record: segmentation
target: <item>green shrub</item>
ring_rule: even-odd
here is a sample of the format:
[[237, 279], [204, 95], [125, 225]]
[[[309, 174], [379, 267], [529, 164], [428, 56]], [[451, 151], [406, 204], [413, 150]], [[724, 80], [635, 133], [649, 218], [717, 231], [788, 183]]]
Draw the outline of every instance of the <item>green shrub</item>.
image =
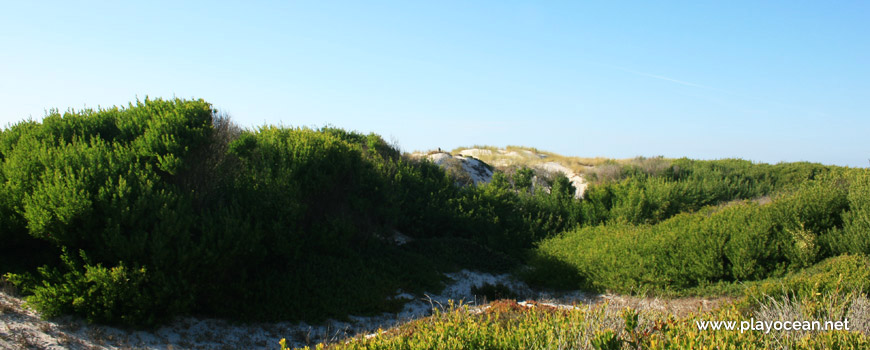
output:
[[[775, 165], [759, 164], [737, 159], [728, 159], [709, 161], [678, 159], [669, 162], [662, 159], [653, 158], [637, 160], [622, 166], [618, 176], [608, 176], [609, 180], [597, 181], [594, 177], [586, 192], [584, 205], [585, 223], [595, 225], [607, 221], [637, 224], [654, 224], [682, 212], [699, 210], [703, 207], [737, 199], [752, 199], [795, 187], [808, 180], [812, 180], [830, 171], [828, 167], [811, 163], [783, 163]], [[609, 167], [620, 167], [614, 163]]]
[[501, 252], [495, 251], [470, 239], [446, 237], [438, 238], [419, 238], [405, 244], [401, 248], [409, 252], [429, 259], [443, 271], [457, 271], [464, 268], [469, 269], [501, 273], [506, 273], [512, 271], [520, 264], [520, 260], [511, 257]]
[[[847, 197], [861, 191], [860, 185], [850, 191], [842, 175], [831, 174], [797, 186], [783, 194], [777, 195], [771, 204], [759, 204], [753, 201], [734, 202], [708, 207], [694, 213], [682, 213], [653, 225], [637, 225], [620, 220], [605, 225], [584, 227], [540, 242], [529, 261], [535, 268], [531, 274], [550, 274], [547, 270], [563, 271], [569, 265], [575, 272], [555, 281], [558, 285], [641, 293], [646, 290], [679, 291], [723, 281], [752, 281], [777, 276], [812, 265], [832, 255], [833, 251], [821, 249], [823, 240], [834, 234], [842, 235], [843, 211], [849, 208]], [[618, 190], [613, 195], [620, 197]], [[664, 203], [659, 199], [652, 202]]]
[[[51, 114], [41, 123], [23, 122], [1, 132], [3, 197], [0, 207], [4, 235], [21, 232], [69, 251], [85, 251], [89, 262], [68, 260], [59, 266], [46, 266], [34, 278], [39, 281], [24, 290], [34, 294], [34, 304], [45, 310], [80, 314], [94, 321], [146, 325], [162, 320], [164, 314], [197, 313], [227, 315], [225, 305], [240, 299], [247, 307], [239, 309], [239, 317], [296, 317], [315, 314], [342, 314], [334, 304], [281, 309], [253, 302], [273, 294], [288, 276], [301, 276], [314, 281], [320, 272], [312, 271], [308, 260], [337, 255], [335, 266], [348, 266], [343, 262], [357, 262], [377, 246], [371, 233], [398, 217], [396, 207], [372, 204], [393, 201], [386, 189], [389, 181], [380, 172], [388, 160], [395, 161], [398, 153], [373, 135], [365, 137], [333, 129], [322, 130], [264, 128], [256, 132], [242, 132], [216, 117], [210, 105], [203, 101], [147, 100], [125, 108]], [[151, 307], [116, 284], [123, 279], [145, 284], [177, 300], [196, 299], [173, 307]], [[272, 299], [311, 299], [317, 292], [313, 290], [302, 290]], [[19, 233], [10, 250], [28, 246]], [[373, 292], [386, 297], [396, 289]], [[385, 288], [402, 283], [385, 283]]]
[[[48, 315], [74, 313], [95, 321], [148, 327], [176, 314], [198, 314], [254, 320], [340, 318], [350, 313], [373, 313], [399, 307], [390, 297], [399, 289], [439, 288], [442, 272], [467, 266], [505, 272], [527, 257], [537, 269], [538, 283], [631, 291], [681, 289], [717, 282], [778, 276], [842, 253], [867, 253], [868, 182], [866, 172], [802, 163], [767, 165], [738, 160], [707, 161], [639, 159], [624, 165], [614, 164], [613, 179], [590, 185], [583, 201], [575, 199], [572, 184], [562, 175], [533, 183], [534, 172], [524, 167], [508, 173], [497, 172], [489, 184], [464, 187], [437, 165], [407, 157], [378, 136], [328, 127], [320, 129], [271, 127], [242, 131], [203, 100], [145, 100], [120, 108], [61, 113], [53, 111], [41, 122], [25, 121], [0, 131], [0, 269], [30, 294], [31, 303]], [[421, 242], [439, 242], [423, 249], [418, 242], [398, 247], [384, 237], [396, 229]], [[772, 196], [773, 204], [727, 201]]]
[[848, 211], [844, 212], [842, 216], [843, 226], [841, 230], [832, 230], [820, 238], [821, 244], [825, 246], [830, 255], [837, 255], [845, 253], [858, 254], [856, 253], [870, 254], [870, 170], [858, 170], [849, 179], [850, 185], [847, 197], [848, 205]]
[[110, 322], [130, 326], [152, 325], [186, 308], [193, 301], [189, 298], [171, 294], [154, 286], [160, 286], [159, 277], [149, 273], [145, 267], [136, 268], [127, 266], [122, 262], [108, 269], [100, 264], [93, 265], [82, 250], [77, 258], [64, 250], [62, 257], [63, 264], [60, 268], [46, 267], [39, 268], [38, 276], [18, 275], [9, 275], [10, 281], [24, 287], [33, 294], [27, 297], [27, 303], [42, 313], [43, 317], [54, 317], [66, 314], [79, 314], [91, 322]]
[[744, 294], [751, 303], [764, 302], [766, 297], [780, 298], [787, 296], [793, 296], [798, 298], [811, 297], [819, 293], [825, 294], [851, 292], [867, 293], [870, 289], [870, 260], [864, 255], [843, 255], [829, 258], [809, 268], [788, 274], [782, 277], [767, 279], [750, 285], [744, 290]]
[[[424, 319], [416, 320], [392, 329], [381, 331], [374, 335], [362, 335], [331, 344], [316, 344], [315, 349], [510, 349], [762, 349], [780, 348], [795, 349], [865, 349], [870, 343], [864, 327], [851, 324], [852, 330], [810, 332], [775, 330], [768, 332], [757, 330], [740, 330], [741, 322], [759, 319], [753, 314], [744, 312], [731, 303], [711, 311], [680, 316], [627, 308], [619, 311], [599, 305], [591, 306], [578, 305], [571, 310], [559, 310], [543, 307], [526, 308], [511, 302], [499, 301], [489, 304], [485, 310], [470, 310], [466, 307], [452, 307]], [[863, 312], [860, 307], [854, 308], [843, 304], [834, 306], [822, 305], [821, 310], [826, 314], [842, 315], [854, 311]], [[699, 324], [710, 321], [732, 322], [734, 329], [699, 329]], [[799, 299], [797, 303], [808, 304], [816, 301], [811, 299]], [[281, 349], [287, 349], [285, 340], [280, 340]], [[842, 320], [831, 317], [812, 320]], [[784, 320], [766, 318], [768, 322]]]
[[[397, 307], [389, 298], [399, 289], [438, 288], [441, 278], [436, 270], [472, 266], [505, 270], [535, 241], [580, 223], [579, 202], [567, 195], [571, 185], [560, 179], [552, 196], [543, 191], [516, 191], [512, 179], [477, 187], [459, 187], [439, 166], [406, 158], [381, 138], [329, 127], [323, 129], [264, 127], [254, 130], [239, 130], [204, 101], [144, 100], [127, 107], [49, 114], [42, 123], [22, 122], [0, 132], [0, 237], [7, 243], [1, 250], [39, 249], [24, 267], [0, 260], [2, 270], [19, 272], [42, 264], [41, 273], [13, 277], [46, 314], [75, 313], [99, 322], [152, 325], [172, 315], [189, 313], [257, 320], [342, 317], [348, 313], [376, 312]], [[458, 239], [473, 243], [498, 258], [483, 264], [460, 251], [452, 258], [389, 244], [380, 234], [396, 229], [418, 239]], [[142, 298], [182, 300], [175, 306], [148, 311], [137, 306], [140, 296], [117, 285], [122, 279], [148, 285]], [[62, 250], [87, 254], [87, 261], [55, 257]], [[355, 285], [380, 286], [376, 288], [359, 288]]]

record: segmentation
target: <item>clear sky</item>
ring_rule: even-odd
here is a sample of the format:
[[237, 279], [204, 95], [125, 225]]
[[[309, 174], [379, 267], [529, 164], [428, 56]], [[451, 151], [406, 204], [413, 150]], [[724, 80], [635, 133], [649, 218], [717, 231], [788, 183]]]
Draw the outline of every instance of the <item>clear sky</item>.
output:
[[46, 110], [119, 105], [145, 97], [204, 98], [242, 125], [331, 126], [380, 134], [408, 151], [482, 144], [531, 146], [567, 155], [616, 157], [657, 156], [711, 159], [734, 157], [773, 163], [800, 160], [865, 167], [870, 155], [870, 1], [793, 1], [636, 1], [330, 1], [232, 2], [8, 1], [0, 4], [0, 120], [3, 126], [29, 117], [40, 119]]

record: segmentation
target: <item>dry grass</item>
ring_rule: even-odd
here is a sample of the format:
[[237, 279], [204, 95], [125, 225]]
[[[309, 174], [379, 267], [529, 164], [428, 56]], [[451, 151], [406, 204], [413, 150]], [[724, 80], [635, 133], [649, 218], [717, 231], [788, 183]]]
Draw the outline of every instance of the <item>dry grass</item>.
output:
[[[500, 348], [511, 349], [702, 349], [767, 349], [771, 348], [806, 349], [840, 348], [849, 349], [868, 348], [868, 312], [870, 301], [860, 293], [832, 294], [798, 299], [774, 300], [754, 313], [746, 313], [728, 299], [709, 299], [683, 298], [679, 300], [666, 300], [611, 296], [591, 303], [565, 306], [542, 303], [501, 300], [477, 307], [451, 305], [431, 316], [370, 335], [361, 335], [328, 345], [326, 349], [432, 349]], [[711, 321], [741, 322], [752, 318], [756, 321], [832, 320], [840, 321], [848, 317], [851, 326], [849, 332], [772, 331], [726, 331], [700, 330], [699, 322]], [[665, 308], [669, 302], [677, 302]]]
[[642, 172], [653, 176], [657, 176], [661, 175], [671, 168], [673, 160], [659, 156], [650, 158], [644, 157], [637, 157], [629, 159], [609, 160], [594, 167], [588, 167], [583, 172], [584, 177], [589, 181], [595, 183], [618, 181], [626, 177], [626, 168], [628, 167], [636, 169]]
[[[757, 320], [764, 321], [804, 320], [825, 322], [849, 320], [849, 330], [870, 334], [870, 300], [867, 296], [857, 292], [845, 293], [847, 294], [832, 293], [809, 298], [799, 299], [787, 294], [779, 298], [768, 297], [754, 314]], [[801, 331], [782, 331], [784, 336], [789, 333], [808, 333], [813, 331]]]
[[464, 151], [473, 150], [481, 150], [474, 157], [499, 168], [518, 167], [527, 167], [531, 168], [537, 165], [552, 162], [558, 163], [570, 169], [577, 174], [585, 174], [593, 172], [605, 179], [611, 178], [616, 179], [621, 175], [623, 165], [632, 165], [638, 167], [651, 174], [658, 174], [670, 166], [670, 160], [661, 157], [647, 158], [641, 157], [625, 159], [614, 159], [602, 157], [586, 157], [566, 156], [532, 147], [511, 145], [501, 148], [485, 145], [476, 145], [469, 147], [460, 147], [449, 152], [454, 155], [458, 155]]
[[588, 168], [602, 164], [613, 160], [601, 157], [589, 158], [564, 156], [556, 153], [545, 151], [530, 147], [518, 146], [508, 146], [504, 148], [499, 148], [491, 146], [484, 146], [477, 145], [470, 147], [462, 147], [454, 149], [450, 153], [458, 156], [463, 151], [475, 149], [483, 151], [474, 155], [474, 157], [494, 166], [502, 168], [523, 166], [531, 168], [536, 165], [551, 162], [555, 162], [561, 164], [579, 174]]
[[646, 173], [655, 176], [661, 175], [662, 174], [671, 167], [671, 160], [660, 156], [658, 157], [647, 158], [645, 157], [637, 157], [632, 159], [627, 162], [627, 164], [637, 168]]
[[673, 315], [682, 317], [687, 316], [693, 313], [706, 312], [710, 312], [727, 303], [733, 302], [737, 299], [730, 297], [709, 297], [711, 298], [697, 297], [663, 298], [621, 295], [602, 295], [593, 299], [590, 304], [601, 304], [615, 311], [619, 311], [627, 307], [634, 309]]
[[583, 174], [587, 181], [599, 183], [620, 180], [623, 176], [623, 166], [617, 163], [607, 163], [591, 168], [585, 170]]

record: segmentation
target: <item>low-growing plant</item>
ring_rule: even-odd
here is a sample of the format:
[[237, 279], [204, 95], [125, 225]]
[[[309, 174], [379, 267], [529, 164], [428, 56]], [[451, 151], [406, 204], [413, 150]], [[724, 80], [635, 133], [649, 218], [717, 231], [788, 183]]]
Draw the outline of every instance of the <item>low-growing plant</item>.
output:
[[[569, 310], [537, 307], [527, 308], [512, 302], [500, 301], [489, 304], [487, 309], [478, 311], [462, 306], [436, 312], [433, 316], [410, 322], [390, 330], [380, 330], [372, 336], [360, 336], [330, 344], [316, 344], [315, 349], [604, 349], [758, 349], [779, 348], [802, 349], [841, 348], [863, 348], [870, 345], [870, 339], [861, 327], [853, 327], [850, 331], [832, 330], [798, 332], [740, 329], [742, 322], [762, 319], [770, 322], [789, 320], [795, 315], [764, 311], [757, 313], [747, 312], [732, 303], [707, 312], [700, 312], [678, 317], [671, 314], [629, 309], [618, 311], [603, 305], [581, 305]], [[854, 303], [824, 304], [822, 315], [837, 317], [855, 314], [856, 308], [865, 308], [866, 299], [852, 299]], [[286, 340], [280, 340], [281, 349], [288, 349]], [[826, 321], [828, 316], [807, 319]], [[799, 299], [798, 304], [812, 303], [806, 299]], [[800, 317], [818, 317], [819, 313], [809, 315]], [[709, 322], [717, 322], [715, 329]]]
[[747, 285], [744, 291], [747, 303], [758, 303], [770, 298], [777, 298], [791, 296], [799, 298], [811, 297], [817, 294], [823, 293], [827, 294], [845, 291], [854, 291], [858, 293], [867, 293], [870, 289], [870, 260], [864, 255], [845, 255], [829, 258], [809, 268], [794, 272], [781, 277], [767, 279]]
[[128, 326], [150, 325], [163, 320], [186, 307], [184, 303], [190, 300], [153, 289], [150, 283], [156, 277], [150, 275], [145, 267], [136, 268], [127, 266], [123, 263], [107, 269], [100, 264], [94, 265], [82, 250], [77, 258], [65, 250], [62, 256], [64, 266], [59, 269], [46, 266], [39, 268], [39, 276], [19, 275], [7, 275], [9, 279], [33, 294], [26, 298], [28, 304], [37, 310], [45, 317], [56, 317], [65, 314], [81, 314], [90, 322], [113, 322]]
[[[724, 281], [749, 281], [775, 277], [813, 265], [826, 258], [835, 256], [836, 250], [822, 248], [833, 237], [841, 237], [844, 222], [840, 216], [850, 212], [847, 196], [868, 192], [860, 186], [848, 187], [847, 176], [833, 174], [796, 186], [793, 190], [776, 196], [771, 204], [759, 204], [755, 201], [731, 202], [723, 205], [707, 207], [694, 213], [682, 213], [655, 224], [638, 225], [632, 222], [618, 221], [605, 225], [583, 227], [540, 242], [529, 261], [535, 268], [528, 276], [570, 266], [573, 270], [574, 287], [627, 292], [649, 289], [663, 291], [683, 290]], [[554, 280], [564, 287], [566, 283], [563, 278]], [[654, 209], [647, 207], [632, 212], [643, 212]], [[640, 217], [650, 217], [656, 214], [644, 214]], [[642, 200], [634, 205], [643, 207]]]

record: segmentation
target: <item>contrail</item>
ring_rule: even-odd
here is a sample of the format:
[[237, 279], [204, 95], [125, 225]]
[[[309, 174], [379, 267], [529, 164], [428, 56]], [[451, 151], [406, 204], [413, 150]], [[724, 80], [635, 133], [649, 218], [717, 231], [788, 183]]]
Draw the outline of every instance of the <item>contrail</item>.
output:
[[801, 106], [778, 102], [773, 100], [746, 95], [718, 88], [703, 85], [659, 75], [652, 74], [633, 70], [622, 67], [609, 64], [597, 63], [591, 63], [591, 64], [621, 71], [632, 74], [669, 82], [686, 86], [715, 91], [734, 97], [760, 102], [768, 105], [775, 106], [806, 114], [812, 114], [818, 116], [826, 116], [829, 114], [822, 112], [814, 111]]
[[725, 92], [729, 92], [727, 91], [703, 85], [685, 81], [672, 78], [665, 76], [658, 75], [636, 71], [632, 70], [622, 67], [610, 65], [606, 65], [605, 66], [622, 71], [633, 74], [647, 77], [660, 80], [676, 83], [681, 85], [700, 88]]
[[702, 88], [709, 89], [715, 89], [710, 87], [702, 85], [684, 81], [662, 76], [651, 74], [646, 73], [627, 70], [623, 69], [624, 71], [635, 74], [652, 78], [661, 80], [668, 81], [687, 86]]

